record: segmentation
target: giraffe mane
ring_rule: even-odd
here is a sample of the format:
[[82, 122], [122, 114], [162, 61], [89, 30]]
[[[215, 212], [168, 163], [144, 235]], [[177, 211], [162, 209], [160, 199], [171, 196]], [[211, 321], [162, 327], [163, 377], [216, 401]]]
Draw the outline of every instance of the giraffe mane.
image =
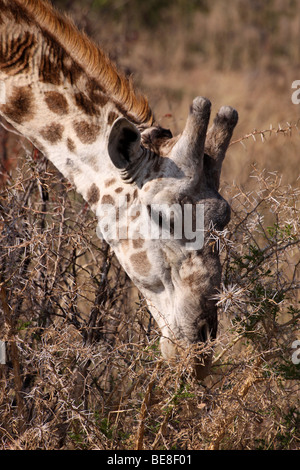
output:
[[119, 107], [129, 119], [142, 126], [151, 126], [154, 121], [154, 117], [146, 97], [135, 90], [131, 79], [127, 77], [119, 71], [109, 58], [85, 33], [80, 31], [75, 25], [71, 18], [59, 12], [50, 4], [48, 0], [15, 0], [15, 2], [24, 16], [34, 20], [41, 29], [45, 30], [57, 40], [67, 52], [82, 68], [88, 75], [101, 85], [107, 95], [118, 103]]

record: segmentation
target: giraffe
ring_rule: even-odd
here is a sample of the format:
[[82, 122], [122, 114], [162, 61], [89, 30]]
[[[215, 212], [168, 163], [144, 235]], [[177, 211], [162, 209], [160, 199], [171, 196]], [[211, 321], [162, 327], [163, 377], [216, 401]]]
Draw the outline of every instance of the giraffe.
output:
[[[0, 82], [5, 91], [5, 99], [0, 106], [0, 114], [48, 158], [89, 204], [98, 219], [99, 236], [107, 240], [124, 269], [145, 298], [149, 309], [161, 331], [160, 348], [165, 360], [175, 359], [180, 350], [216, 338], [218, 321], [216, 302], [213, 298], [220, 284], [221, 268], [217, 246], [207, 242], [210, 226], [222, 231], [230, 219], [230, 206], [219, 193], [221, 168], [238, 116], [237, 111], [229, 106], [222, 106], [209, 128], [211, 104], [207, 98], [197, 97], [192, 102], [184, 130], [176, 137], [157, 123], [146, 97], [137, 91], [130, 80], [119, 71], [104, 52], [83, 33], [78, 30], [70, 18], [59, 12], [46, 0], [0, 0]], [[201, 205], [203, 244], [192, 247], [185, 233], [175, 238], [174, 227], [177, 216], [169, 211], [161, 212], [155, 220], [153, 207], [186, 207], [192, 208], [192, 220], [195, 226], [195, 209]], [[197, 357], [194, 364], [196, 376], [201, 379], [210, 374], [211, 352]], [[161, 228], [163, 220], [170, 225], [170, 236], [165, 238], [145, 235], [141, 229], [149, 222]], [[123, 235], [113, 236], [110, 229], [113, 215]], [[181, 217], [180, 222], [184, 229], [185, 219]]]

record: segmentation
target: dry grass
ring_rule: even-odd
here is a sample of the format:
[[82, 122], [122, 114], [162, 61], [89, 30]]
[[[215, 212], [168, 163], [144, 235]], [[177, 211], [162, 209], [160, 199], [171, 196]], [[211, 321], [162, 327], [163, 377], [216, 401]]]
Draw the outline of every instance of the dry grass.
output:
[[229, 187], [226, 191], [233, 209], [233, 219], [227, 231], [211, 234], [219, 240], [223, 265], [223, 285], [218, 298], [221, 322], [217, 341], [209, 346], [215, 350], [213, 374], [203, 382], [194, 381], [190, 365], [195, 351], [191, 350], [175, 365], [162, 362], [158, 346], [158, 332], [143, 303], [106, 245], [95, 237], [95, 223], [87, 208], [69, 186], [42, 156], [35, 153], [34, 166], [28, 148], [19, 145], [19, 152], [26, 156], [1, 193], [1, 338], [6, 340], [8, 361], [1, 368], [1, 448], [6, 449], [292, 449], [299, 448], [299, 368], [292, 360], [292, 343], [296, 339], [299, 322], [299, 191], [291, 186], [283, 186], [278, 175], [254, 171], [255, 191], [245, 192], [239, 187]]

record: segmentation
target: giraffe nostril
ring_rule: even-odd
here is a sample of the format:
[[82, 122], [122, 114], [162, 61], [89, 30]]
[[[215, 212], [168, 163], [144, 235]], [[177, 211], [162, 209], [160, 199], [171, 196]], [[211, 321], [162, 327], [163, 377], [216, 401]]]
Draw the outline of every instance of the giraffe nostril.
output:
[[206, 342], [209, 338], [209, 328], [207, 324], [205, 322], [198, 330], [197, 338], [199, 342]]

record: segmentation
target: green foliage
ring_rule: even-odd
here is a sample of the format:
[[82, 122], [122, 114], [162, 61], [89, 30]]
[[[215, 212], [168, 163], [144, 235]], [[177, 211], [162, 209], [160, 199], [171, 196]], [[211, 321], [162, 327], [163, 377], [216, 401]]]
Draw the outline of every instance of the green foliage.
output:
[[192, 398], [195, 396], [193, 392], [191, 392], [191, 388], [189, 383], [186, 383], [183, 379], [178, 389], [175, 393], [172, 401], [174, 404], [175, 405], [182, 404], [182, 403], [185, 399]]
[[101, 420], [99, 420], [99, 427], [100, 431], [109, 439], [112, 439], [113, 435], [113, 428], [106, 417]]
[[257, 450], [284, 450], [288, 449], [292, 442], [300, 439], [300, 414], [299, 410], [294, 407], [291, 407], [283, 418], [275, 437], [272, 443], [267, 442], [266, 439], [256, 439], [257, 446]]

